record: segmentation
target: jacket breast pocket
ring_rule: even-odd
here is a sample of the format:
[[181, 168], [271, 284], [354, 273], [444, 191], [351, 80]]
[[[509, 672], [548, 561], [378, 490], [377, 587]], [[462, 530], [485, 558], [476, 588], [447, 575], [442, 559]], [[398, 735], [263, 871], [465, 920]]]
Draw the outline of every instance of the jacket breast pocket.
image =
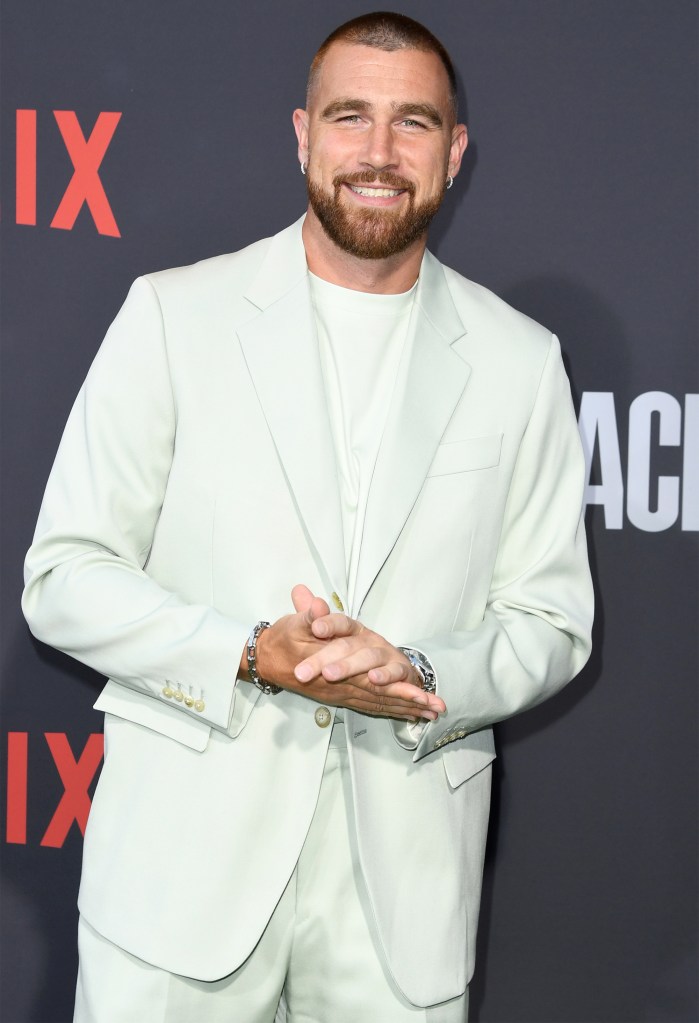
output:
[[499, 465], [503, 434], [470, 438], [443, 443], [438, 447], [427, 474], [428, 477], [446, 475], [488, 468]]

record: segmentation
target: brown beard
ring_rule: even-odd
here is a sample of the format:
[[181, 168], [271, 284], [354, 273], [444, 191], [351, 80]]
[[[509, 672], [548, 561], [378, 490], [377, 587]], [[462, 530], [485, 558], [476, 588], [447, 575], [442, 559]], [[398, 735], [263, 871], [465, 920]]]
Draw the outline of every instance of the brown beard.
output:
[[[411, 182], [390, 172], [366, 172], [337, 176], [333, 179], [334, 193], [330, 195], [308, 177], [307, 190], [311, 207], [329, 238], [345, 252], [362, 259], [384, 259], [402, 252], [424, 234], [442, 202], [445, 191], [445, 185], [439, 194], [416, 206], [414, 201], [415, 187]], [[340, 199], [340, 191], [344, 184], [368, 184], [377, 183], [387, 188], [402, 189], [408, 193], [407, 209], [399, 212], [383, 208], [350, 210]]]

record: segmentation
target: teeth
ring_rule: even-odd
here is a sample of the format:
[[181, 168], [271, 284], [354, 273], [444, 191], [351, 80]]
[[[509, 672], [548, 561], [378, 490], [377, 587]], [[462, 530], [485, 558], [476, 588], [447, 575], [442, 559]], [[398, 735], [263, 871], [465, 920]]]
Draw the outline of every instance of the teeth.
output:
[[401, 190], [397, 189], [378, 188], [350, 185], [351, 190], [360, 195], [370, 197], [392, 197], [400, 194]]

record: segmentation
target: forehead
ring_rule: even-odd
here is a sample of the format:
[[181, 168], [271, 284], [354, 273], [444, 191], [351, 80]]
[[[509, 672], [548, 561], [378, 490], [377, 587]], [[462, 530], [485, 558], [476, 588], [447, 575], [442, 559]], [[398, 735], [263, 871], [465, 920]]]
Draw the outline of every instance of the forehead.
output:
[[449, 84], [447, 74], [439, 57], [434, 53], [411, 49], [388, 51], [373, 47], [339, 42], [331, 45], [324, 58], [313, 94], [312, 106], [324, 105], [336, 98], [348, 95], [371, 102], [386, 100], [390, 102], [430, 102], [440, 110], [449, 107]]

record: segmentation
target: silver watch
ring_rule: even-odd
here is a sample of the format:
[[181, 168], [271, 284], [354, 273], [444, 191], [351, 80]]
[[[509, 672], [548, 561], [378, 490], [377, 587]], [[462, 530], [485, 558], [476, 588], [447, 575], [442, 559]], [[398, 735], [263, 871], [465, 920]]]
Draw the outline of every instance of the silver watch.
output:
[[436, 693], [436, 676], [432, 665], [425, 655], [418, 650], [409, 647], [399, 646], [396, 648], [401, 651], [420, 675], [422, 680], [422, 689], [426, 692], [432, 694]]

